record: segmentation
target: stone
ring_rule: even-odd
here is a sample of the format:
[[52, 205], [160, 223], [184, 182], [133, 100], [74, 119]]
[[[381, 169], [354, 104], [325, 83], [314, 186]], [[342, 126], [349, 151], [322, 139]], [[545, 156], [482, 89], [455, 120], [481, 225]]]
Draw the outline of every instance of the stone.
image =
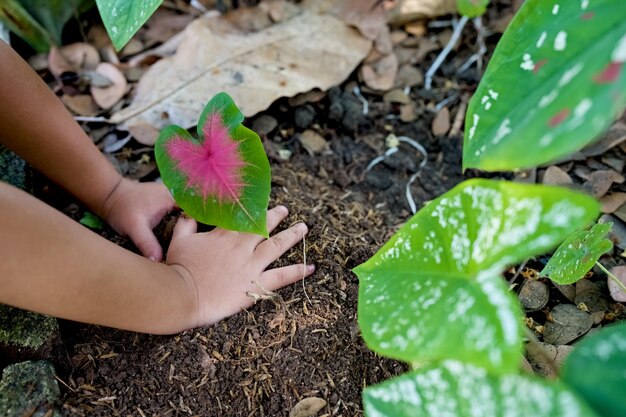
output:
[[0, 383], [0, 415], [6, 417], [62, 417], [58, 407], [60, 396], [60, 391], [56, 380], [53, 365], [46, 361], [28, 361], [11, 365], [5, 368]]
[[267, 135], [276, 129], [278, 125], [278, 121], [273, 117], [269, 115], [260, 115], [252, 124], [252, 128], [258, 135], [262, 137]]
[[301, 129], [305, 129], [309, 127], [315, 118], [316, 114], [315, 109], [309, 104], [296, 108], [294, 114], [294, 121], [296, 126]]
[[58, 323], [55, 318], [3, 305], [0, 305], [0, 351], [7, 360], [41, 359], [48, 358], [60, 347], [61, 342]]

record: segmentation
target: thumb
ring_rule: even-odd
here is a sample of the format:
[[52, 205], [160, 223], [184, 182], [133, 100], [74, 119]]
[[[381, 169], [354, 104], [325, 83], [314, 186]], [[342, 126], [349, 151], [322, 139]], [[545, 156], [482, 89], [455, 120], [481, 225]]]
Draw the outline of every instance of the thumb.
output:
[[155, 235], [147, 222], [136, 226], [128, 235], [135, 244], [142, 254], [145, 257], [155, 261], [160, 262], [162, 259], [163, 254], [162, 249]]
[[178, 218], [178, 220], [173, 231], [172, 239], [176, 239], [182, 237], [191, 235], [197, 232], [197, 224], [195, 220], [184, 215]]

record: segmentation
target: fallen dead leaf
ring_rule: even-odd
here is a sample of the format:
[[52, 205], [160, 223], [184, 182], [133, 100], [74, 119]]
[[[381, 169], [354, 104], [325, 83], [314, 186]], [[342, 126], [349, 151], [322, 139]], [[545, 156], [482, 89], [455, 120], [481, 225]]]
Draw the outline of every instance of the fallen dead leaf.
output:
[[559, 304], [552, 309], [550, 313], [552, 320], [545, 323], [543, 336], [546, 343], [557, 345], [561, 345], [566, 344], [576, 339], [589, 331], [593, 324], [593, 319], [589, 314], [578, 309], [575, 305], [569, 304]]
[[[626, 292], [617, 284], [611, 279], [607, 277], [608, 286], [611, 297], [616, 301], [621, 302], [626, 302]], [[626, 285], [626, 266], [617, 266], [612, 268], [610, 272], [623, 284]]]
[[376, 90], [385, 91], [393, 87], [398, 67], [398, 61], [395, 54], [390, 54], [373, 63], [365, 64], [361, 67], [360, 74], [361, 78], [366, 85], [371, 88]]
[[407, 32], [399, 30], [395, 30], [391, 32], [390, 37], [393, 45], [397, 45], [402, 43], [405, 39], [406, 40], [408, 36]]
[[450, 118], [450, 112], [447, 106], [441, 109], [437, 114], [433, 120], [431, 128], [433, 135], [438, 136], [443, 136], [447, 134], [450, 129], [451, 125]]
[[306, 129], [300, 136], [299, 140], [302, 145], [307, 151], [311, 155], [322, 152], [328, 148], [328, 144], [326, 140], [320, 135], [316, 132], [312, 130]]
[[112, 64], [108, 63], [100, 63], [95, 71], [107, 78], [113, 83], [108, 87], [92, 87], [91, 91], [92, 96], [97, 105], [104, 109], [109, 109], [119, 101], [127, 93], [127, 83], [126, 79], [120, 70]]
[[399, 116], [401, 121], [405, 123], [409, 123], [414, 121], [417, 120], [417, 113], [415, 105], [412, 101], [407, 104], [401, 105], [400, 107], [400, 111]]
[[164, 58], [152, 65], [138, 84], [135, 96], [130, 106], [113, 115], [110, 121], [130, 126], [141, 121], [159, 128], [173, 123], [188, 128], [195, 125], [198, 117], [210, 97], [221, 91], [228, 92], [246, 117], [252, 116], [268, 107], [275, 99], [318, 88], [325, 90], [342, 82], [356, 67], [367, 54], [372, 44], [336, 17], [326, 14], [317, 14], [304, 10], [300, 15], [265, 30], [248, 34], [242, 32], [218, 16], [203, 17], [191, 23], [184, 31], [175, 55]]
[[626, 204], [626, 193], [620, 192], [616, 192], [603, 196], [600, 201], [602, 213], [606, 213], [610, 214], [614, 212], [619, 209], [622, 205]]
[[583, 183], [583, 188], [592, 194], [596, 198], [602, 198], [608, 191], [613, 183], [623, 183], [625, 179], [622, 175], [612, 170], [601, 170], [592, 172], [587, 179], [587, 182]]
[[546, 185], [569, 185], [573, 184], [573, 181], [569, 175], [563, 170], [557, 166], [551, 166], [546, 169], [542, 179], [542, 183]]
[[457, 10], [456, 0], [400, 0], [397, 6], [389, 11], [388, 16], [388, 21], [393, 24], [401, 24], [413, 21], [422, 18], [428, 18], [451, 14], [455, 14]]
[[146, 46], [149, 47], [155, 44], [165, 42], [175, 35], [183, 30], [195, 17], [190, 14], [180, 14], [166, 8], [158, 8], [155, 12], [140, 30], [137, 35], [143, 39]]
[[55, 77], [59, 77], [63, 73], [69, 71], [77, 72], [82, 69], [89, 70], [94, 70], [100, 62], [100, 57], [98, 52], [95, 47], [86, 43], [74, 43], [60, 48], [55, 47], [51, 48], [48, 58], [48, 66], [50, 71]]
[[549, 291], [545, 283], [532, 279], [530, 280], [526, 280], [521, 289], [518, 296], [520, 302], [526, 311], [538, 311], [545, 307], [549, 299]]
[[297, 403], [289, 413], [289, 417], [312, 417], [325, 407], [327, 402], [321, 398], [313, 397], [303, 399]]
[[96, 114], [100, 110], [90, 95], [85, 94], [72, 96], [66, 94], [61, 97], [61, 99], [68, 109], [69, 109], [74, 113], [80, 116], [92, 116]]
[[526, 355], [535, 373], [541, 376], [552, 378], [558, 376], [558, 371], [561, 367], [563, 362], [569, 353], [573, 350], [573, 346], [563, 345], [554, 346], [550, 344], [538, 342], [539, 343], [531, 342], [526, 345]]
[[138, 142], [144, 145], [149, 146], [153, 146], [157, 139], [159, 134], [159, 130], [155, 128], [151, 125], [147, 123], [138, 123], [129, 127], [129, 132], [132, 137]]
[[357, 28], [364, 37], [371, 40], [376, 40], [383, 29], [387, 28], [385, 11], [382, 4], [375, 0], [344, 0], [337, 15], [347, 23]]
[[419, 86], [423, 85], [424, 78], [423, 74], [419, 69], [412, 65], [404, 64], [399, 69], [396, 76], [395, 83], [395, 87], [412, 87]]

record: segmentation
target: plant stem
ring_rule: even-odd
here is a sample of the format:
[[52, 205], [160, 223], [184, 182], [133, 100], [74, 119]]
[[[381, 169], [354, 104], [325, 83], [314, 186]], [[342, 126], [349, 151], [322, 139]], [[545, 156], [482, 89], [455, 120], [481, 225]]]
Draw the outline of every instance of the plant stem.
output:
[[607, 276], [611, 279], [625, 292], [626, 292], [626, 286], [614, 275], [606, 269], [603, 265], [598, 262], [596, 262], [596, 264], [603, 272], [607, 274]]

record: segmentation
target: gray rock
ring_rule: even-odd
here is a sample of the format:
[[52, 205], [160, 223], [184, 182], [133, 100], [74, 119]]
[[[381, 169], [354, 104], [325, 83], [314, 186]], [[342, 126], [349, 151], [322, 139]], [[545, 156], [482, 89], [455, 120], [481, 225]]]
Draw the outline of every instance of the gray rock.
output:
[[0, 304], [0, 353], [6, 358], [10, 360], [42, 359], [49, 358], [58, 347], [59, 349], [61, 342], [58, 323], [55, 318], [7, 306]]
[[294, 122], [296, 126], [301, 129], [306, 129], [310, 126], [314, 119], [316, 115], [315, 109], [309, 104], [296, 108], [294, 115]]
[[6, 417], [62, 417], [57, 406], [59, 402], [60, 392], [55, 376], [54, 367], [48, 361], [29, 361], [11, 365], [5, 368], [0, 383], [0, 415]]

